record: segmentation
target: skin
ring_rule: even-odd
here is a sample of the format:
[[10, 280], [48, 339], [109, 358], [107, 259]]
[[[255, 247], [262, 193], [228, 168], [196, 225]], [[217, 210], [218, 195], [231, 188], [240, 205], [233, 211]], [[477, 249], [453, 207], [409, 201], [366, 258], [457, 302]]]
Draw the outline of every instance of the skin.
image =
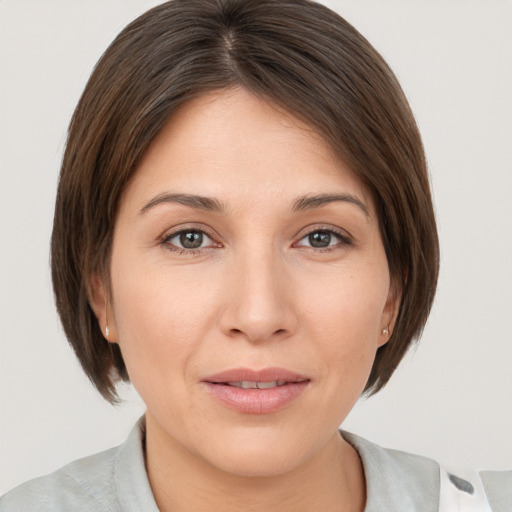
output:
[[[110, 281], [112, 294], [107, 302], [100, 277], [93, 277], [93, 305], [103, 332], [108, 321], [110, 342], [119, 343], [131, 379], [147, 406], [147, 471], [160, 510], [363, 511], [365, 500], [365, 483], [361, 463], [354, 449], [338, 434], [338, 428], [363, 391], [378, 347], [388, 340], [382, 329], [392, 329], [398, 298], [391, 285], [388, 267], [373, 204], [356, 176], [334, 155], [322, 138], [302, 122], [241, 88], [210, 93], [184, 105], [170, 120], [149, 148], [122, 198], [114, 232]], [[204, 390], [201, 380], [209, 375], [240, 366], [255, 369], [278, 366], [306, 376], [310, 381], [301, 395], [281, 410], [270, 414], [245, 414], [225, 407]], [[223, 212], [161, 199], [166, 194], [189, 194], [212, 198], [223, 205]], [[184, 252], [176, 232], [204, 231], [202, 247]], [[306, 209], [293, 208], [299, 198], [336, 193], [351, 198], [308, 205]], [[330, 240], [326, 248], [311, 247], [311, 232]]]

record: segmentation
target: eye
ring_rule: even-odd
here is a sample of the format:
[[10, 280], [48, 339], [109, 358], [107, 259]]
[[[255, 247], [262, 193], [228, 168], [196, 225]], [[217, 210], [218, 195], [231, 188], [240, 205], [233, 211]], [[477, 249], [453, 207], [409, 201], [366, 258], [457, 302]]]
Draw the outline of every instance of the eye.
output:
[[162, 242], [168, 249], [183, 252], [193, 252], [210, 247], [216, 246], [215, 242], [204, 231], [197, 229], [185, 229], [175, 232], [165, 237]]
[[343, 246], [350, 245], [350, 240], [345, 236], [332, 230], [326, 229], [318, 229], [309, 233], [300, 240], [297, 245], [301, 247], [310, 247], [314, 249], [327, 249], [334, 248], [338, 246]]

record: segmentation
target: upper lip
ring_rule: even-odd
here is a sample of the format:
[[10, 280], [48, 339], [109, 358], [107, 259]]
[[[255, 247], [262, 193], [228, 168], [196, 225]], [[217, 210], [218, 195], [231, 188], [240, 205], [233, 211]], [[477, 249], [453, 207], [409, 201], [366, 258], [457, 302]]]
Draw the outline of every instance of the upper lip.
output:
[[236, 368], [230, 369], [208, 376], [201, 381], [206, 382], [215, 383], [238, 382], [244, 381], [257, 382], [285, 381], [287, 382], [302, 382], [310, 380], [303, 375], [289, 370], [277, 367], [270, 367], [257, 370], [248, 368]]

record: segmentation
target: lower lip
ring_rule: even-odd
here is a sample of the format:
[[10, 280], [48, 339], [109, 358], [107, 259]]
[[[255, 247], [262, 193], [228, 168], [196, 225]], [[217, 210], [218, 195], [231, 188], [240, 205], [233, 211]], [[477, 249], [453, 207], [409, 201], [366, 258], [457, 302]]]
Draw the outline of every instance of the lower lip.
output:
[[246, 389], [233, 386], [203, 382], [206, 388], [216, 399], [229, 408], [238, 412], [249, 414], [267, 414], [276, 412], [284, 408], [300, 396], [307, 386], [309, 381], [288, 383], [287, 384], [267, 389]]

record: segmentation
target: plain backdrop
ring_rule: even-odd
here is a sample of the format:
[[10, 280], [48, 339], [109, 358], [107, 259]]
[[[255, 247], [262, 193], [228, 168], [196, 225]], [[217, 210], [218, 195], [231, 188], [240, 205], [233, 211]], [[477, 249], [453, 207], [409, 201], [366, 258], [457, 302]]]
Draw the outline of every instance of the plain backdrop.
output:
[[[399, 77], [415, 113], [423, 135], [432, 179], [442, 247], [442, 267], [436, 304], [418, 349], [409, 354], [387, 387], [376, 396], [357, 405], [343, 426], [382, 445], [428, 455], [451, 465], [501, 469], [512, 466], [512, 2], [503, 0], [332, 0], [327, 3], [357, 27], [386, 58]], [[134, 391], [127, 387], [121, 390], [126, 402], [116, 409], [104, 402], [87, 381], [65, 340], [54, 309], [49, 273], [48, 252], [57, 178], [68, 122], [94, 63], [124, 25], [159, 1], [145, 0], [0, 0], [0, 168], [0, 493], [29, 478], [52, 471], [71, 460], [120, 443], [144, 408]]]

